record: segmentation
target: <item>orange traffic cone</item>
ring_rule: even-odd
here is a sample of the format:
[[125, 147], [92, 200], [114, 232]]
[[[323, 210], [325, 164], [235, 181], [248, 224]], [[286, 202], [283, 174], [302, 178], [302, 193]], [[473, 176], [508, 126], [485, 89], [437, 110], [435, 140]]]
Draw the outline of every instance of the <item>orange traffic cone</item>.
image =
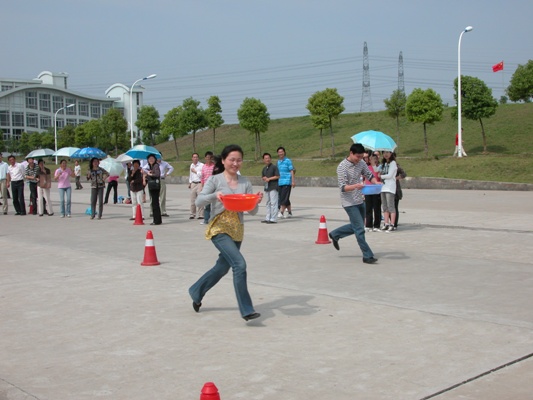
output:
[[143, 266], [150, 266], [161, 265], [157, 258], [154, 242], [152, 231], [148, 229], [147, 233], [146, 238], [144, 258], [143, 262], [140, 264]]
[[318, 244], [330, 244], [331, 242], [328, 237], [328, 235], [326, 223], [326, 219], [324, 215], [323, 214], [320, 218], [320, 222], [319, 226], [318, 237], [315, 243]]
[[135, 217], [134, 225], [144, 225], [142, 213], [141, 206], [140, 204], [137, 204], [136, 212]]
[[213, 382], [209, 382], [205, 383], [201, 391], [201, 393], [200, 400], [220, 400], [220, 396], [218, 390], [218, 389]]

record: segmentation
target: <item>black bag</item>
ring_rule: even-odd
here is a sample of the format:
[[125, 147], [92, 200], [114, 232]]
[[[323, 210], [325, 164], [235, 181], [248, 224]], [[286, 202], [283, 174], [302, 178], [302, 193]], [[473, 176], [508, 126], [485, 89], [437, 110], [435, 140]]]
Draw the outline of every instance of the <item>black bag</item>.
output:
[[148, 189], [151, 191], [159, 191], [160, 189], [160, 182], [159, 178], [149, 177], [148, 180]]

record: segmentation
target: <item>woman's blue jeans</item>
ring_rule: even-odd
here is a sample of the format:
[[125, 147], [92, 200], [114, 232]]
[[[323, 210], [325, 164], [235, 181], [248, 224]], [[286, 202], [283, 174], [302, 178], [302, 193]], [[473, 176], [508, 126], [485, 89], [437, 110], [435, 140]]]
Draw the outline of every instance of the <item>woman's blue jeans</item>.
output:
[[[63, 216], [72, 214], [71, 213], [71, 187], [66, 187], [68, 188], [60, 188], [58, 189], [60, 198], [60, 214]], [[66, 196], [66, 201], [65, 199]]]
[[363, 254], [363, 258], [372, 258], [374, 255], [366, 241], [365, 236], [364, 222], [365, 214], [365, 203], [360, 203], [362, 204], [345, 207], [344, 208], [350, 219], [350, 223], [342, 226], [330, 232], [330, 235], [337, 240], [355, 234], [359, 246]]
[[240, 252], [241, 242], [234, 241], [231, 237], [226, 234], [218, 234], [210, 240], [220, 252], [219, 257], [214, 267], [208, 271], [194, 284], [190, 287], [189, 292], [192, 299], [195, 303], [200, 304], [204, 296], [211, 288], [217, 284], [219, 280], [227, 274], [230, 268], [233, 270], [233, 281], [240, 312], [243, 317], [255, 312], [253, 306], [247, 287], [246, 261]]

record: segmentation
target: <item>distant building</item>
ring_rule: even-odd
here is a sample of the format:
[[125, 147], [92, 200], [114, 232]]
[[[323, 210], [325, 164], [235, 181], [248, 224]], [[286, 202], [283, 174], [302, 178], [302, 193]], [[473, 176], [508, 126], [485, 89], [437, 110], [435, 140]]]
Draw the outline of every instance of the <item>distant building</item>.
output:
[[[34, 80], [24, 80], [0, 78], [0, 129], [3, 133], [3, 140], [20, 139], [22, 133], [44, 132], [54, 127], [54, 118], [58, 110], [65, 108], [57, 113], [56, 122], [58, 130], [67, 125], [77, 126], [93, 119], [98, 119], [105, 115], [112, 107], [121, 111], [126, 120], [130, 123], [130, 88], [120, 83], [114, 84], [107, 89], [104, 97], [95, 97], [72, 91], [68, 89], [68, 74], [43, 71]], [[137, 85], [133, 90], [134, 105], [133, 110], [133, 125], [135, 139], [138, 135], [135, 125], [138, 110], [143, 104], [143, 88]], [[63, 108], [71, 104], [76, 104], [72, 107]]]

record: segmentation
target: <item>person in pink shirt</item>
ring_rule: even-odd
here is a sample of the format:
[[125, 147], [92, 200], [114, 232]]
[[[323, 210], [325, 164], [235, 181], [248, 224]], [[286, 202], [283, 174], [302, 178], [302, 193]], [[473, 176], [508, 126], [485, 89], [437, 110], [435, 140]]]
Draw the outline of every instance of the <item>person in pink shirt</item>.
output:
[[[215, 168], [214, 156], [213, 152], [207, 151], [205, 154], [205, 163], [202, 168], [201, 173], [201, 183], [203, 187], [207, 181], [213, 174], [214, 166]], [[208, 224], [210, 217], [211, 206], [209, 203], [204, 209], [204, 218], [201, 224]]]
[[105, 198], [104, 204], [107, 204], [112, 187], [113, 189], [113, 204], [117, 204], [118, 200], [117, 194], [118, 182], [119, 176], [109, 176], [107, 180], [108, 183]]
[[[382, 219], [381, 208], [381, 198], [379, 193], [374, 195], [365, 195], [366, 216], [365, 221], [365, 227], [367, 232], [371, 231], [378, 232], [380, 231], [381, 217]], [[367, 157], [363, 159], [366, 162], [369, 169], [377, 180], [380, 182], [380, 179], [378, 173], [379, 161], [379, 157], [373, 154], [371, 155], [365, 153]], [[365, 178], [365, 184], [370, 184], [372, 183]]]
[[61, 218], [65, 217], [70, 218], [71, 216], [71, 188], [70, 177], [75, 177], [74, 173], [71, 169], [67, 167], [67, 163], [64, 159], [60, 161], [60, 167], [55, 171], [54, 178], [58, 183], [58, 188], [60, 199], [60, 214]]

